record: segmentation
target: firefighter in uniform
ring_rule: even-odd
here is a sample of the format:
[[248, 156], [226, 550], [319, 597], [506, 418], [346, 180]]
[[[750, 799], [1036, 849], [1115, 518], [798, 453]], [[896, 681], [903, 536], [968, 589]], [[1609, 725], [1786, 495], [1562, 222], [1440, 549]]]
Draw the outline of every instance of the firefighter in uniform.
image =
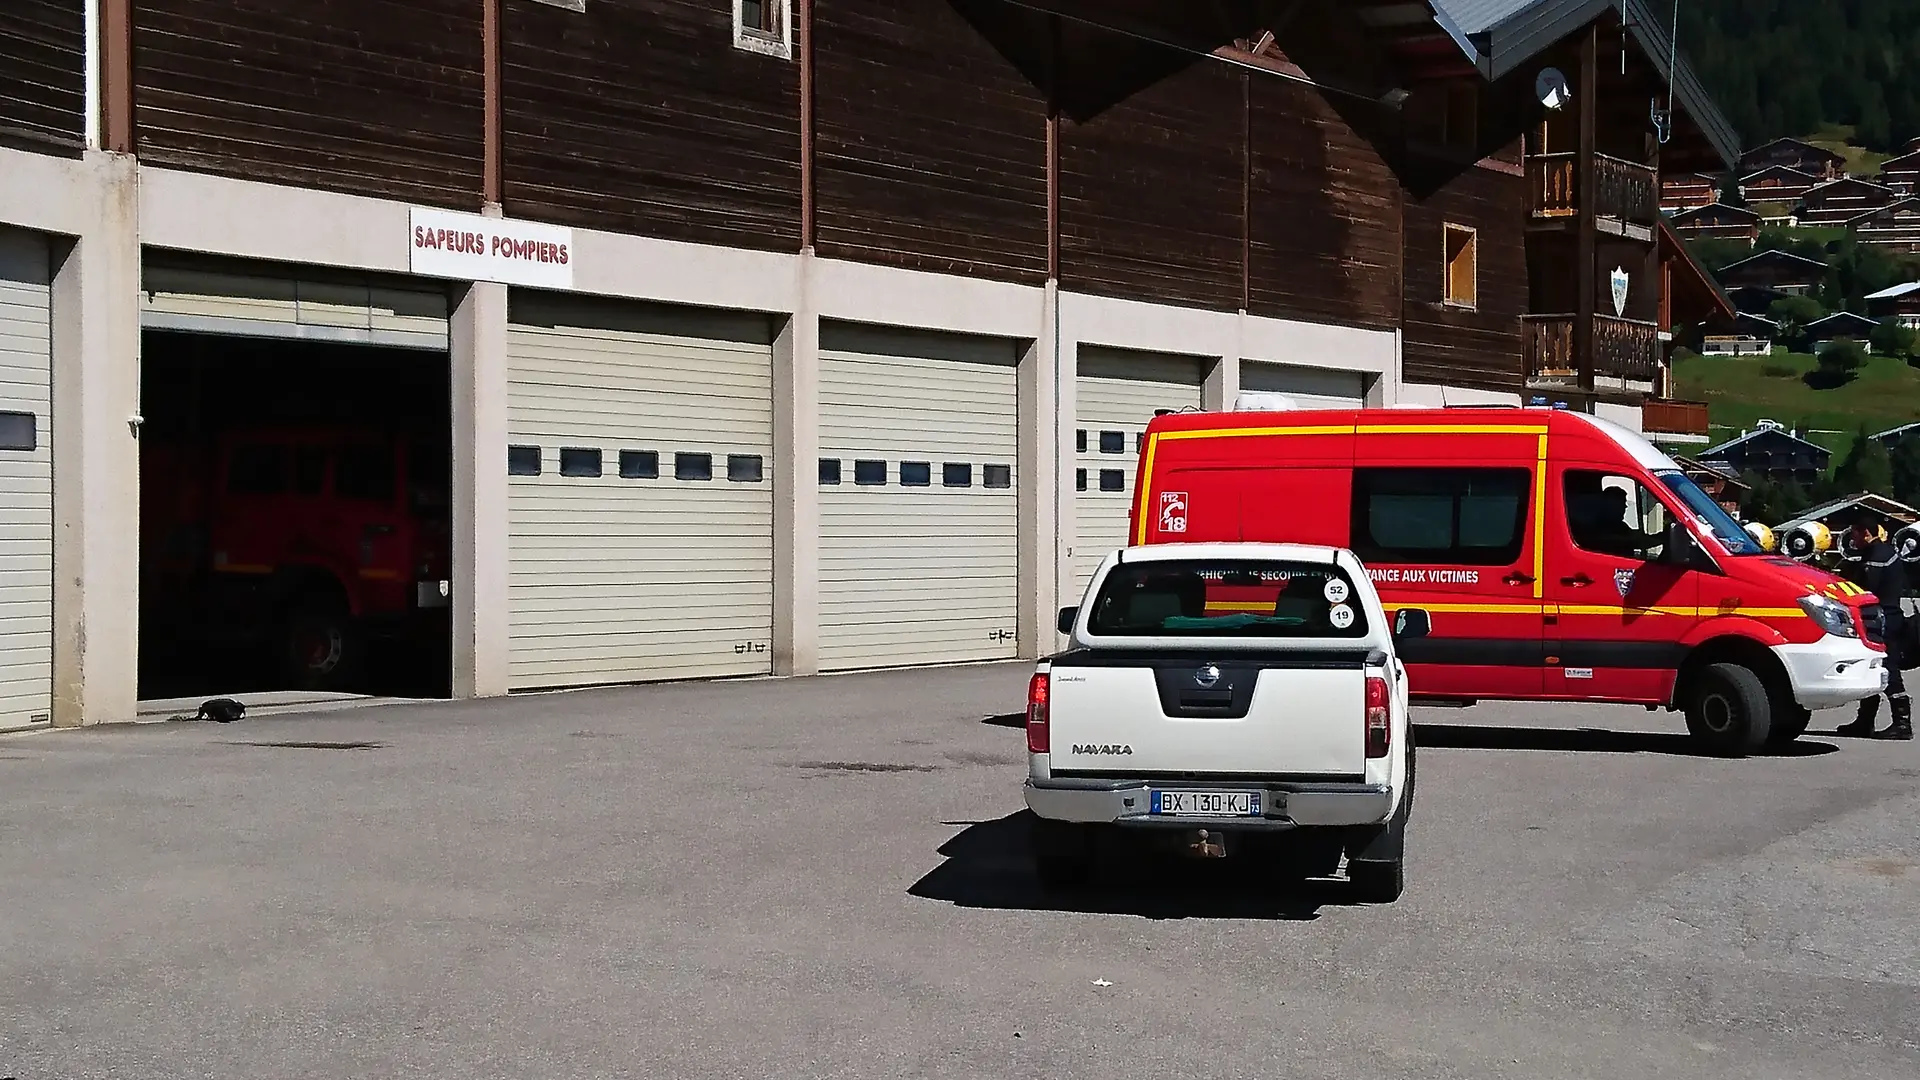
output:
[[1863, 512], [1852, 521], [1848, 536], [1858, 561], [1849, 565], [1848, 577], [1875, 595], [1882, 610], [1888, 680], [1885, 692], [1890, 704], [1892, 727], [1877, 733], [1873, 729], [1879, 703], [1878, 694], [1861, 700], [1856, 720], [1840, 728], [1838, 734], [1906, 740], [1913, 739], [1910, 702], [1902, 678], [1905, 638], [1902, 602], [1907, 590], [1906, 574], [1897, 548], [1888, 539], [1871, 516]]

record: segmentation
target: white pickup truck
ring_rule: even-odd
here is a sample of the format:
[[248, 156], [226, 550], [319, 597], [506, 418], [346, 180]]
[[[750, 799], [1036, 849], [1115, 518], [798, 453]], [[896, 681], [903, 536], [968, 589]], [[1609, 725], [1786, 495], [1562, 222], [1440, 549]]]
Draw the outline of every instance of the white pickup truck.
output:
[[1395, 654], [1395, 639], [1423, 635], [1431, 628], [1427, 611], [1401, 608], [1390, 620], [1357, 557], [1345, 549], [1287, 544], [1222, 543], [1133, 547], [1110, 554], [1094, 575], [1081, 607], [1062, 609], [1058, 627], [1072, 638], [1068, 649], [1040, 662], [1029, 689], [1027, 804], [1035, 816], [1033, 842], [1037, 870], [1047, 887], [1076, 887], [1120, 844], [1152, 843], [1194, 856], [1259, 859], [1267, 871], [1284, 876], [1332, 876], [1344, 854], [1350, 887], [1365, 902], [1391, 902], [1402, 894], [1404, 835], [1413, 800], [1414, 765], [1405, 671]]

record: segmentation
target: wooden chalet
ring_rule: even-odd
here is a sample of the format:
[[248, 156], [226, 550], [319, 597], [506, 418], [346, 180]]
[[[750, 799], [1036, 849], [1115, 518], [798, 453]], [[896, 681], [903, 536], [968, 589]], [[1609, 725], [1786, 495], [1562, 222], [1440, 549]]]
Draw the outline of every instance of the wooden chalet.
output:
[[1920, 196], [1920, 137], [1909, 141], [1903, 153], [1882, 163], [1880, 170], [1879, 182], [1905, 196]]
[[1805, 227], [1844, 227], [1853, 219], [1873, 210], [1886, 207], [1898, 199], [1897, 194], [1887, 186], [1856, 178], [1843, 178], [1818, 185], [1803, 195], [1794, 213], [1796, 224]]
[[1846, 175], [1846, 158], [1838, 153], [1796, 138], [1780, 138], [1742, 153], [1738, 160], [1738, 167], [1743, 176], [1774, 167], [1785, 167], [1820, 181], [1838, 179]]
[[1872, 209], [1847, 220], [1846, 226], [1860, 242], [1909, 253], [1920, 253], [1920, 196], [1900, 198], [1884, 206]]
[[1864, 347], [1878, 323], [1873, 319], [1850, 312], [1840, 311], [1807, 324], [1806, 331], [1810, 342], [1815, 350], [1838, 339], [1849, 338], [1860, 342]]
[[1824, 279], [1828, 269], [1826, 263], [1770, 248], [1723, 267], [1718, 276], [1721, 286], [1729, 290], [1758, 287], [1783, 295], [1803, 294], [1813, 291]]
[[1705, 173], [1664, 174], [1661, 179], [1660, 208], [1663, 213], [1676, 214], [1716, 203], [1719, 198], [1720, 182], [1715, 176]]
[[1750, 204], [1795, 204], [1810, 190], [1824, 181], [1818, 176], [1783, 165], [1772, 165], [1741, 176], [1738, 182], [1742, 200]]
[[1732, 316], [1711, 320], [1704, 326], [1701, 341], [1701, 354], [1711, 356], [1733, 356], [1766, 354], [1772, 351], [1773, 344], [1779, 333], [1779, 324], [1765, 316], [1736, 310]]
[[1743, 431], [1738, 437], [1704, 451], [1698, 457], [1703, 464], [1738, 475], [1753, 472], [1777, 481], [1793, 480], [1803, 484], [1812, 483], [1829, 468], [1832, 453], [1829, 449], [1772, 420], [1761, 420], [1754, 429]]
[[1909, 282], [1880, 290], [1865, 297], [1867, 315], [1877, 321], [1894, 320], [1915, 329], [1920, 329], [1920, 282]]
[[1757, 242], [1760, 226], [1760, 214], [1750, 209], [1716, 202], [1676, 214], [1670, 220], [1673, 231], [1688, 239], [1732, 239], [1745, 241], [1749, 244]]

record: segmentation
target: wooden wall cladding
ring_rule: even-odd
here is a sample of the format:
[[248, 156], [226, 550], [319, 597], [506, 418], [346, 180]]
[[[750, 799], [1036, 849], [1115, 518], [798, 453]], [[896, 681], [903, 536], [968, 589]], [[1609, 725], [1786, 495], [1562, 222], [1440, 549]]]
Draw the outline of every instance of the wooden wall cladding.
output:
[[85, 0], [5, 0], [0, 3], [0, 145], [78, 155], [84, 145], [85, 127], [84, 19]]
[[[1407, 194], [1403, 207], [1403, 377], [1407, 382], [1434, 383], [1518, 392], [1524, 383], [1520, 316], [1528, 310], [1529, 294], [1525, 235], [1526, 193], [1524, 177], [1479, 166], [1448, 166], [1458, 172], [1448, 180], [1417, 185], [1433, 192], [1421, 199]], [[1476, 229], [1477, 306], [1469, 310], [1444, 304], [1444, 236], [1447, 223]]]
[[1236, 311], [1242, 302], [1245, 145], [1243, 71], [1227, 63], [1146, 44], [1133, 38], [1068, 23], [1062, 34], [1059, 230], [1061, 288], [1093, 294]]
[[471, 0], [133, 0], [136, 149], [144, 162], [252, 179], [465, 208], [480, 205], [483, 138], [482, 7]]
[[527, 0], [503, 0], [504, 205], [509, 215], [692, 242], [791, 252], [799, 247], [800, 179], [798, 63], [733, 47], [732, 4], [722, 0], [589, 0], [583, 13]]
[[1401, 317], [1400, 185], [1381, 148], [1392, 146], [1393, 118], [1388, 111], [1366, 102], [1354, 102], [1348, 115], [1342, 115], [1320, 91], [1295, 81], [1256, 73], [1251, 82], [1251, 187], [1249, 203], [1249, 312], [1265, 316], [1392, 330]]
[[973, 0], [814, 0], [814, 70], [816, 249], [822, 255], [932, 271], [1038, 283], [1047, 272], [1046, 73], [1049, 28], [1047, 17], [1011, 5]]

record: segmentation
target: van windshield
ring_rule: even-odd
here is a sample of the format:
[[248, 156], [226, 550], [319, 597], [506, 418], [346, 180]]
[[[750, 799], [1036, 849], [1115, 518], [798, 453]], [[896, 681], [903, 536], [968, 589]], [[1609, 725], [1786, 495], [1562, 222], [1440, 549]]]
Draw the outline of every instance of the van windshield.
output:
[[1678, 470], [1656, 471], [1653, 476], [1670, 492], [1678, 497], [1708, 528], [1729, 554], [1736, 556], [1764, 554], [1764, 550], [1744, 529], [1732, 515], [1693, 481]]
[[1087, 631], [1095, 636], [1306, 637], [1356, 638], [1367, 635], [1367, 623], [1352, 581], [1337, 566], [1294, 562], [1237, 560], [1173, 560], [1119, 565], [1109, 573], [1094, 600]]

